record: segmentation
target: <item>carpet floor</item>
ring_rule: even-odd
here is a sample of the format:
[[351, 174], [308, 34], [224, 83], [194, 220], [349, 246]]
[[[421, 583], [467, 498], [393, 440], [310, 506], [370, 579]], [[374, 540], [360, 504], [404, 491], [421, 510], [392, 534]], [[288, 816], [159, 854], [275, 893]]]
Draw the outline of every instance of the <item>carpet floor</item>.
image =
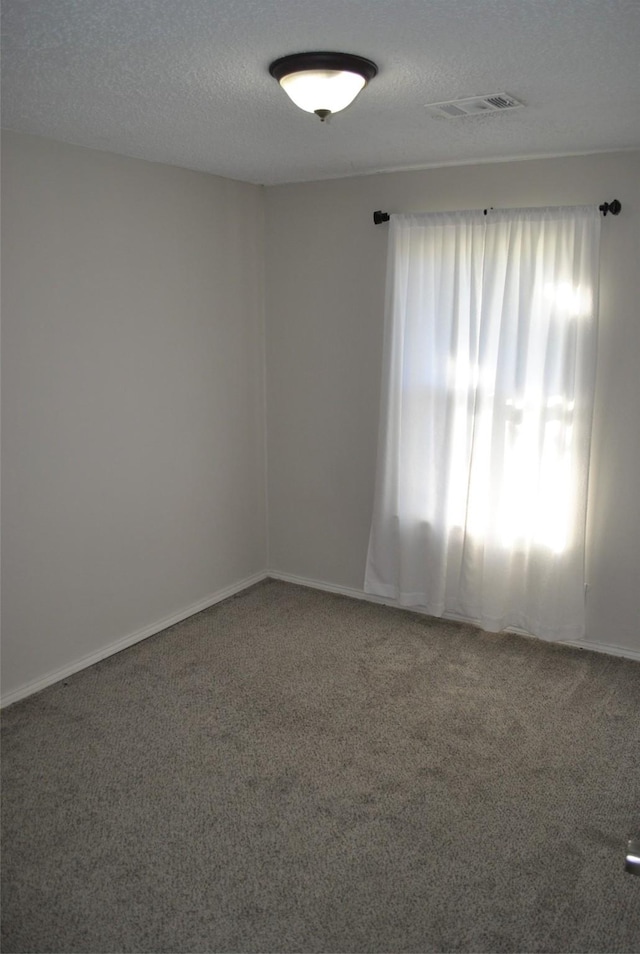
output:
[[19, 703], [3, 712], [3, 947], [8, 952], [640, 952], [640, 879], [624, 872], [626, 839], [640, 828], [640, 663], [508, 635], [482, 633], [472, 627], [268, 580]]

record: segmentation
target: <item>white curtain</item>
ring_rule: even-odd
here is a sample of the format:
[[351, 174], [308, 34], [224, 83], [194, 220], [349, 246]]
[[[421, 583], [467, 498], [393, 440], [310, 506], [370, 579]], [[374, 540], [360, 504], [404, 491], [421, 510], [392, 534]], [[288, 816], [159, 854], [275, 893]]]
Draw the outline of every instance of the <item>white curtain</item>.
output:
[[595, 206], [392, 216], [390, 224], [382, 402], [374, 508], [364, 590], [434, 614], [467, 618], [494, 632], [513, 626], [548, 639], [573, 640], [583, 637], [585, 593], [584, 564], [587, 483], [596, 353], [600, 213]]

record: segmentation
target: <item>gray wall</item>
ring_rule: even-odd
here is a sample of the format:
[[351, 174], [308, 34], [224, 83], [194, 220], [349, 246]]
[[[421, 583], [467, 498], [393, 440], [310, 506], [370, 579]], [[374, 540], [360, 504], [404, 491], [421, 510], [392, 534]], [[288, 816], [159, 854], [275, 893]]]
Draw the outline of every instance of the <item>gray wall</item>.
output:
[[263, 191], [259, 187], [6, 132], [3, 137], [3, 318], [2, 341], [3, 477], [2, 481], [3, 689], [8, 692], [97, 651], [264, 569], [266, 561], [264, 470]]
[[640, 154], [618, 154], [454, 167], [269, 188], [266, 192], [267, 359], [269, 564], [272, 571], [353, 589], [362, 590], [372, 502], [378, 413], [387, 228], [372, 225], [372, 210], [407, 211], [594, 203], [619, 198], [624, 206], [621, 216], [603, 221], [600, 343], [589, 511], [588, 640], [592, 643], [640, 652], [640, 375], [636, 367], [640, 358]]

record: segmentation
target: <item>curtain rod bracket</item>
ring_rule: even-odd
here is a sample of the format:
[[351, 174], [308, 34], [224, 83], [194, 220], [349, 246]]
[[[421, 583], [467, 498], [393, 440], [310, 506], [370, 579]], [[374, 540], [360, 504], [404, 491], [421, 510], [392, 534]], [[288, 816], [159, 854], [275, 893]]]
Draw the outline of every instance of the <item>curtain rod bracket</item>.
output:
[[613, 215], [618, 215], [620, 212], [622, 207], [620, 201], [615, 198], [611, 203], [605, 202], [598, 207], [605, 217], [609, 211]]

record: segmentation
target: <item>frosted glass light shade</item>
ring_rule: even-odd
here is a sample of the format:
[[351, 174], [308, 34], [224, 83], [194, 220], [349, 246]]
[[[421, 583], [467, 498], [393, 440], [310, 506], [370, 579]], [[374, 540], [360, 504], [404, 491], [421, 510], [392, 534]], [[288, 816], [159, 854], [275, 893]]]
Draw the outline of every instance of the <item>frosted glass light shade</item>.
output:
[[336, 52], [307, 52], [285, 56], [271, 63], [268, 71], [279, 83], [294, 103], [303, 110], [318, 115], [323, 122], [330, 114], [344, 110], [356, 97], [361, 90], [378, 72], [377, 66], [372, 61], [356, 55]]
[[335, 70], [306, 70], [285, 76], [280, 80], [280, 84], [292, 101], [300, 108], [308, 112], [326, 111], [330, 113], [336, 113], [346, 108], [354, 100], [365, 84], [365, 78], [355, 73]]

